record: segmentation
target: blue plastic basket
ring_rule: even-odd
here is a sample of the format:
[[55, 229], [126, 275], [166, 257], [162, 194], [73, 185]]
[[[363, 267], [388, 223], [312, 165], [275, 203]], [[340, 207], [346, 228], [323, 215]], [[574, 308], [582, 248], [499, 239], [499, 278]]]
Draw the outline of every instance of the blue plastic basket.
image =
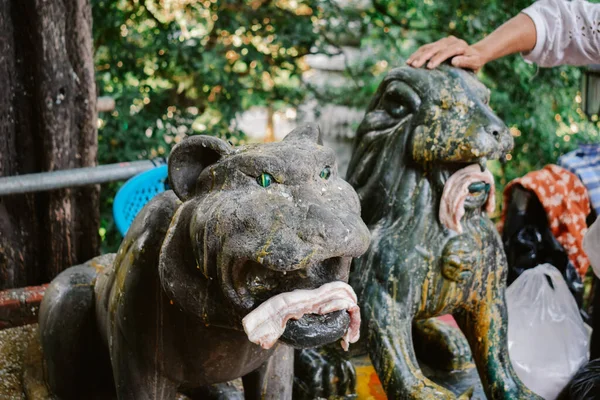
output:
[[162, 165], [150, 170], [140, 173], [127, 181], [116, 194], [113, 205], [113, 213], [116, 225], [121, 234], [124, 236], [135, 218], [139, 212], [146, 204], [151, 199], [158, 194], [168, 189], [168, 172], [167, 165]]

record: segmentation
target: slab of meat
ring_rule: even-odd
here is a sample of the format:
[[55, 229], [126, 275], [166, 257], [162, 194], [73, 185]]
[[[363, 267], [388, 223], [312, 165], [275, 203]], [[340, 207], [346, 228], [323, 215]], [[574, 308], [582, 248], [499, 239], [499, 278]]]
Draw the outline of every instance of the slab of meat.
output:
[[460, 222], [465, 213], [464, 204], [466, 199], [469, 194], [469, 186], [474, 183], [479, 182], [484, 182], [489, 184], [491, 188], [485, 205], [485, 210], [489, 213], [493, 213], [495, 206], [495, 189], [493, 176], [487, 168], [483, 173], [478, 164], [472, 164], [455, 172], [445, 183], [441, 200], [439, 212], [439, 218], [441, 223], [447, 228], [461, 234], [463, 230]]
[[291, 319], [299, 319], [306, 314], [318, 314], [322, 315], [341, 310], [346, 310], [350, 316], [350, 325], [342, 340], [342, 346], [346, 351], [350, 343], [355, 343], [360, 337], [360, 310], [357, 304], [357, 297], [352, 287], [342, 281], [335, 281], [323, 285], [317, 289], [309, 290], [300, 289], [280, 294], [267, 300], [243, 318], [242, 323], [249, 340], [265, 349], [271, 348], [283, 333], [287, 322]]

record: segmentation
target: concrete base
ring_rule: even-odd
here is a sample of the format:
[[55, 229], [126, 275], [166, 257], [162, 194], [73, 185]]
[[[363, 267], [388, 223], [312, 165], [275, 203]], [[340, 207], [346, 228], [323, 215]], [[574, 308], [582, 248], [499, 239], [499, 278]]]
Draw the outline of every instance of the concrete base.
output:
[[24, 354], [29, 344], [37, 335], [37, 330], [36, 326], [30, 325], [22, 327], [0, 330], [0, 399], [15, 400], [26, 400], [22, 384]]

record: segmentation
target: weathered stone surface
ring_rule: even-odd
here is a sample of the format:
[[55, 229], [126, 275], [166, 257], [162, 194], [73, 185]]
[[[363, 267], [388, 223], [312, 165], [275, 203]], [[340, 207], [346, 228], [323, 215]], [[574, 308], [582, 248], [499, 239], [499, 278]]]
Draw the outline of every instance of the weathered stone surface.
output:
[[[61, 273], [49, 286], [40, 309], [40, 330], [50, 387], [64, 399], [81, 399], [85, 393], [110, 387], [112, 369], [119, 399], [169, 399], [179, 390], [198, 398], [211, 398], [203, 387], [243, 376], [246, 399], [291, 399], [293, 351], [286, 343], [299, 347], [321, 345], [339, 340], [348, 328], [349, 321], [344, 312], [330, 313], [323, 318], [302, 317], [297, 321], [289, 321], [278, 345], [267, 350], [250, 342], [242, 329], [241, 319], [262, 303], [276, 295], [298, 289], [314, 289], [333, 281], [348, 281], [351, 259], [364, 253], [369, 245], [369, 231], [360, 218], [359, 200], [352, 187], [338, 176], [334, 152], [320, 145], [319, 131], [314, 125], [292, 131], [283, 142], [234, 148], [220, 139], [204, 136], [190, 137], [174, 148], [169, 160], [169, 176], [173, 190], [157, 196], [142, 211], [130, 228], [117, 254], [100, 257]], [[93, 374], [87, 367], [92, 359], [95, 367]]]
[[[38, 324], [30, 325], [0, 330], [0, 400], [57, 400], [48, 390], [44, 377], [43, 355], [39, 338]], [[211, 388], [211, 392], [217, 392], [217, 394], [228, 394], [232, 392], [242, 393], [242, 380], [238, 380], [218, 387]], [[85, 400], [117, 400], [114, 395], [90, 393], [85, 395]], [[191, 400], [188, 396], [178, 393], [174, 400]]]
[[[357, 133], [353, 157], [349, 165], [348, 179], [361, 198], [362, 216], [372, 232], [372, 244], [366, 254], [354, 262], [350, 282], [358, 294], [363, 313], [363, 328], [370, 356], [390, 399], [429, 399], [456, 398], [452, 392], [426, 378], [418, 365], [412, 339], [414, 322], [449, 313], [453, 315], [467, 338], [487, 396], [491, 399], [523, 399], [538, 398], [521, 383], [513, 370], [508, 356], [506, 331], [507, 323], [504, 293], [507, 269], [501, 242], [493, 224], [484, 211], [490, 192], [485, 184], [471, 184], [465, 201], [460, 234], [443, 225], [438, 217], [445, 184], [452, 174], [472, 164], [479, 164], [483, 171], [487, 160], [500, 158], [512, 148], [512, 139], [506, 127], [488, 107], [489, 91], [469, 72], [445, 66], [433, 71], [403, 67], [392, 70], [382, 82]], [[427, 325], [415, 324], [415, 335], [427, 335]]]

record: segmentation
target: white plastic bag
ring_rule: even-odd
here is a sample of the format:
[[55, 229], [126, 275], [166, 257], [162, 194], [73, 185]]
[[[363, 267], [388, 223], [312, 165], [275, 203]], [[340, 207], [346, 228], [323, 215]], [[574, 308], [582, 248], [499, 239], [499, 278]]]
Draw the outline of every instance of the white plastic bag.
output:
[[522, 273], [506, 291], [506, 297], [508, 312], [508, 342], [510, 359], [517, 374], [525, 385], [546, 400], [554, 400], [582, 364], [587, 363], [589, 356], [588, 347], [589, 339], [588, 332], [581, 317], [576, 303], [559, 271], [550, 264], [543, 264]]

